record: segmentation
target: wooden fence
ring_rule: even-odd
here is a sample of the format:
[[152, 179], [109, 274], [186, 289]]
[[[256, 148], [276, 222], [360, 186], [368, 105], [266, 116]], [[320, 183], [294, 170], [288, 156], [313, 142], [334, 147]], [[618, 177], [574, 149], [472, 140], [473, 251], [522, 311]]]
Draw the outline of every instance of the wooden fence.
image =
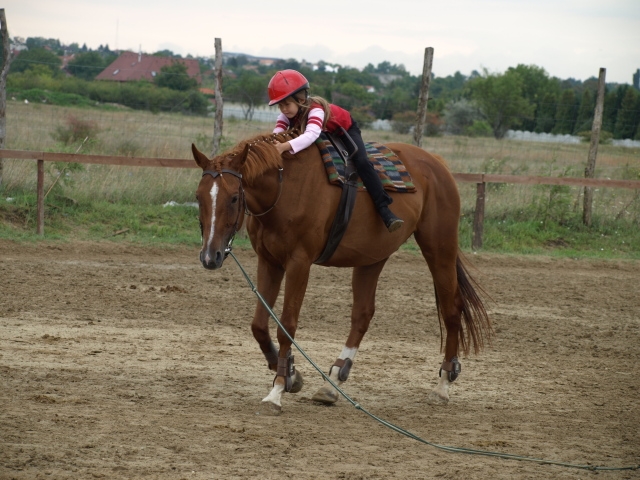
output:
[[[44, 235], [44, 161], [91, 164], [100, 164], [143, 167], [187, 168], [199, 168], [193, 160], [164, 158], [130, 157], [99, 155], [89, 155], [0, 149], [0, 158], [13, 159], [37, 160], [37, 235]], [[592, 178], [528, 176], [501, 175], [477, 173], [453, 173], [454, 178], [460, 183], [477, 183], [476, 207], [474, 217], [472, 247], [477, 250], [482, 247], [486, 183], [524, 184], [531, 185], [558, 185], [615, 188], [640, 189], [640, 180], [616, 180]]]

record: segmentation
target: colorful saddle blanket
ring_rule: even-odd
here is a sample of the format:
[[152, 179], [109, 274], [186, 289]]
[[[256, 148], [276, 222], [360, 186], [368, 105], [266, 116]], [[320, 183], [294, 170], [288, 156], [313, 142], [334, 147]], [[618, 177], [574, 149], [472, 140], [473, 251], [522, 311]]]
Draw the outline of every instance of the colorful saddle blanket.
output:
[[[370, 143], [365, 143], [367, 154], [379, 176], [384, 189], [400, 193], [404, 192], [409, 193], [417, 191], [413, 182], [411, 176], [397, 155], [385, 146], [376, 142]], [[345, 181], [345, 164], [333, 145], [327, 137], [322, 133], [316, 142], [321, 154], [327, 173], [329, 182], [335, 185], [341, 186]], [[358, 181], [358, 188], [363, 189], [364, 187], [361, 181]]]

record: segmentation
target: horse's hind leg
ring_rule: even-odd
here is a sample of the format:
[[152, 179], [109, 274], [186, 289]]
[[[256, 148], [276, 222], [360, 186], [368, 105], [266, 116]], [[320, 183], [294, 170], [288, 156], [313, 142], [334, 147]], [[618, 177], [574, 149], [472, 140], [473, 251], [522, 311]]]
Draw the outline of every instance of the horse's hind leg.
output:
[[[375, 297], [378, 279], [387, 259], [372, 265], [354, 268], [352, 278], [353, 302], [350, 333], [341, 354], [331, 367], [329, 371], [329, 377], [336, 385], [340, 385], [347, 379], [360, 343], [368, 329], [371, 320], [375, 312]], [[338, 391], [328, 382], [323, 385], [314, 395], [311, 400], [327, 404], [333, 404], [339, 399]]]
[[462, 332], [462, 299], [458, 283], [456, 265], [458, 253], [457, 232], [457, 225], [452, 226], [448, 229], [439, 224], [437, 233], [434, 227], [429, 228], [426, 232], [418, 230], [414, 236], [423, 253], [433, 278], [439, 317], [444, 325], [446, 332], [446, 337], [444, 341], [444, 359], [440, 370], [438, 383], [434, 390], [429, 394], [427, 401], [432, 404], [446, 404], [449, 400], [448, 390], [450, 385], [456, 378], [460, 370], [460, 364], [458, 360], [459, 342]]

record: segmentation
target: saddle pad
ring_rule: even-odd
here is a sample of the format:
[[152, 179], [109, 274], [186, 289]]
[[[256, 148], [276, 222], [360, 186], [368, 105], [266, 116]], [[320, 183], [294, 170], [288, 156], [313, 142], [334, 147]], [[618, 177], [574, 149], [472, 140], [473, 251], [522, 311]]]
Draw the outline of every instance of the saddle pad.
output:
[[[385, 146], [376, 142], [365, 143], [366, 151], [370, 161], [373, 165], [379, 176], [384, 189], [400, 193], [409, 193], [417, 191], [413, 182], [411, 176], [397, 155]], [[327, 137], [322, 133], [316, 142], [319, 149], [326, 169], [329, 182], [335, 185], [341, 186], [346, 181], [344, 177], [345, 171], [345, 167], [344, 162]], [[359, 180], [358, 185], [358, 189], [364, 189], [363, 183]]]

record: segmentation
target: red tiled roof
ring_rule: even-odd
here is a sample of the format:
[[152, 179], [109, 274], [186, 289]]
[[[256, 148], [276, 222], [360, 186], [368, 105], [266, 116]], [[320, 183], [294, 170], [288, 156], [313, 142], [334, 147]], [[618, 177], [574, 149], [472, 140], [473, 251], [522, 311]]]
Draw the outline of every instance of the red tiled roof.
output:
[[132, 52], [123, 52], [121, 55], [96, 77], [96, 80], [108, 80], [124, 82], [129, 81], [145, 80], [152, 81], [156, 75], [160, 73], [162, 67], [169, 66], [176, 61], [187, 65], [187, 74], [201, 82], [199, 62], [194, 59], [185, 59], [139, 54]]

